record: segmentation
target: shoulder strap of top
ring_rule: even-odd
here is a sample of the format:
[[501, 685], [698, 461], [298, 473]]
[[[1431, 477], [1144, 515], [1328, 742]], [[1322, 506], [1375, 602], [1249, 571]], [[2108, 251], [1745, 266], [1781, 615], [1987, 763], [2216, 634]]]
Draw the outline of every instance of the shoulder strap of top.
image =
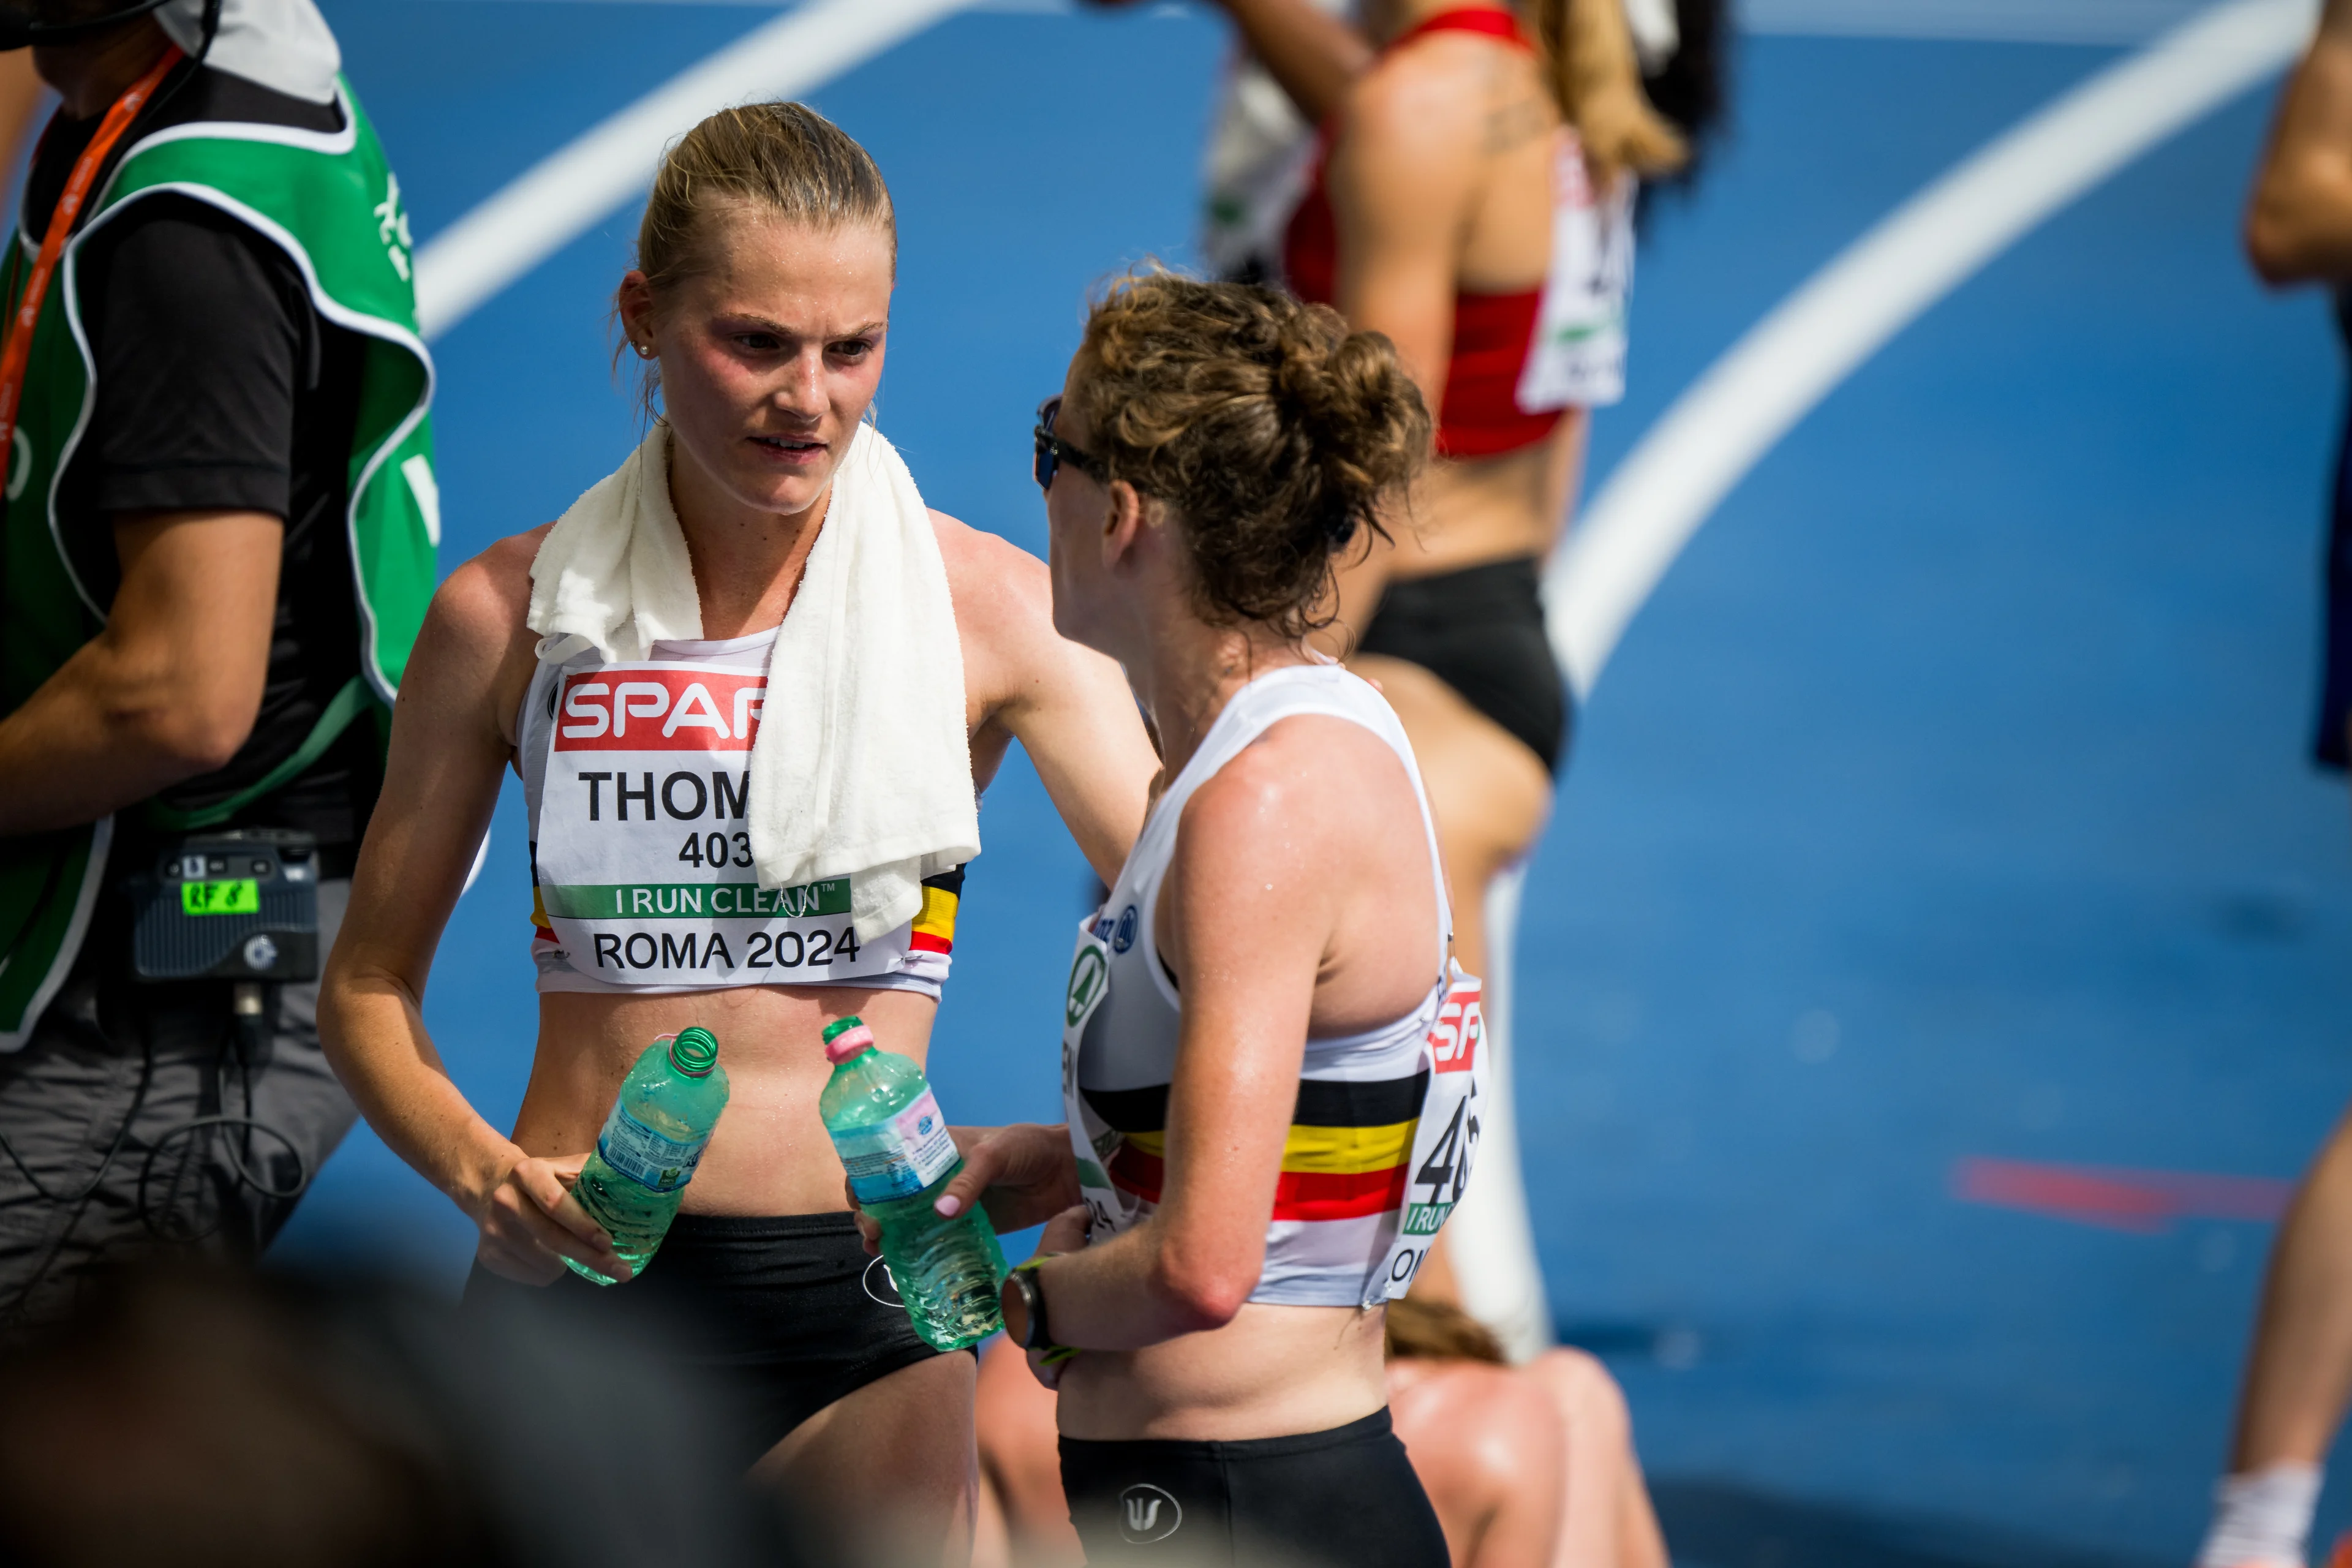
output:
[[1454, 922], [1433, 818], [1420, 772], [1401, 721], [1376, 689], [1336, 664], [1288, 667], [1255, 679], [1230, 699], [1204, 742], [1153, 809], [1144, 835], [1150, 838], [1162, 821], [1170, 848], [1183, 808], [1192, 794], [1270, 727], [1285, 718], [1312, 713], [1342, 719], [1366, 727], [1388, 743], [1406, 770], [1422, 816], [1438, 913], [1437, 973], [1441, 985], [1446, 978]]
[[1451, 9], [1423, 19], [1390, 42], [1382, 52], [1391, 52], [1425, 36], [1444, 32], [1468, 33], [1496, 37], [1527, 50], [1534, 47], [1521, 28], [1515, 12], [1503, 8], [1477, 6]]

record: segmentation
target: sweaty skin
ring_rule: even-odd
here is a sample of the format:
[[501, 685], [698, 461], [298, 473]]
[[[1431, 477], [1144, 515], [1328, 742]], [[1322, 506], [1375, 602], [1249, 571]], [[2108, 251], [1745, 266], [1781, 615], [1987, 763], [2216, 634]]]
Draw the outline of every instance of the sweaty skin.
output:
[[[1045, 1221], [1040, 1274], [1055, 1340], [1084, 1352], [1058, 1370], [1060, 1432], [1076, 1438], [1242, 1439], [1324, 1430], [1374, 1414], [1386, 1403], [1381, 1310], [1253, 1303], [1307, 1039], [1365, 1032], [1411, 1013], [1437, 980], [1439, 912], [1412, 780], [1386, 743], [1359, 725], [1318, 714], [1277, 721], [1187, 802], [1156, 920], [1161, 953], [1184, 1000], [1167, 1124], [1167, 1184], [1153, 1216], [1122, 1235], [1087, 1246], [1066, 1130], [1034, 1126], [958, 1130], [967, 1163], [940, 1203], [986, 1202], [1000, 1230]], [[1312, 658], [1264, 626], [1207, 626], [1193, 613], [1185, 546], [1165, 508], [1121, 479], [1107, 486], [1066, 465], [1048, 494], [1056, 624], [1069, 637], [1115, 655], [1158, 731], [1169, 778], [1182, 770], [1233, 694], [1255, 675]], [[1089, 436], [1075, 396], [1066, 395], [1060, 433], [1083, 449]]]
[[[653, 996], [545, 994], [530, 1081], [511, 1136], [488, 1124], [452, 1083], [420, 1016], [432, 956], [515, 753], [517, 710], [532, 672], [537, 636], [525, 626], [530, 563], [545, 529], [502, 541], [457, 571], [437, 595], [400, 689], [383, 794], [357, 867], [351, 909], [321, 988], [320, 1030], [338, 1071], [385, 1141], [477, 1223], [484, 1267], [524, 1283], [553, 1280], [568, 1257], [625, 1278], [604, 1237], [567, 1192], [633, 1060], [655, 1036], [699, 1023], [718, 1037], [733, 1093], [681, 1207], [688, 1213], [763, 1215], [844, 1210], [843, 1173], [814, 1109], [829, 1070], [817, 1040], [824, 1023], [851, 1012], [864, 1016], [886, 1047], [925, 1060], [936, 1003], [907, 991], [773, 985]], [[672, 496], [692, 560], [707, 638], [737, 637], [781, 623], [824, 519], [832, 476], [881, 376], [893, 266], [888, 237], [875, 227], [812, 231], [746, 209], [703, 216], [700, 269], [657, 302], [640, 272], [624, 279], [617, 303], [632, 345], [658, 358], [671, 435]], [[1158, 765], [1116, 667], [1054, 632], [1045, 565], [1009, 544], [934, 511], [961, 646], [975, 789], [987, 784], [1017, 738], [1092, 865], [1113, 874], [1140, 826], [1148, 781]], [[755, 1473], [793, 1480], [852, 1520], [881, 1518], [883, 1498], [911, 1550], [952, 1543], [970, 1520], [971, 1370], [965, 1357], [944, 1356], [907, 1368], [836, 1402], [779, 1444]]]

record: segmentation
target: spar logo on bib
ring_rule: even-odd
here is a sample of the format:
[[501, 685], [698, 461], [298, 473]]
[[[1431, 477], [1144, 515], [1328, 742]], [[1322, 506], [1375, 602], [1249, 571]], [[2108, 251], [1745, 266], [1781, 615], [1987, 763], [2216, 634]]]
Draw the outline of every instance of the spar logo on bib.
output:
[[1441, 1073], [1474, 1071], [1476, 1049], [1483, 1038], [1483, 1016], [1478, 983], [1472, 979], [1465, 984], [1457, 983], [1444, 996], [1439, 1013], [1427, 1036], [1435, 1072]]
[[763, 672], [731, 673], [705, 667], [670, 670], [638, 666], [621, 671], [595, 669], [568, 675], [563, 682], [552, 746], [553, 751], [680, 752], [751, 751], [758, 729], [767, 681]]

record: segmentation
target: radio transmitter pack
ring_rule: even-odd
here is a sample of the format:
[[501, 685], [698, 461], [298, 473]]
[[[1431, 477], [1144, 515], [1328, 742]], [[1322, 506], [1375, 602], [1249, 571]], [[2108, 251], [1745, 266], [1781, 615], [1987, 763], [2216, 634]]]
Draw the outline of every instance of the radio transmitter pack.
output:
[[281, 829], [240, 829], [187, 836], [160, 847], [152, 862], [125, 879], [133, 911], [132, 969], [138, 980], [154, 982], [213, 979], [295, 984], [317, 979], [320, 965], [318, 912], [319, 855], [311, 835]]

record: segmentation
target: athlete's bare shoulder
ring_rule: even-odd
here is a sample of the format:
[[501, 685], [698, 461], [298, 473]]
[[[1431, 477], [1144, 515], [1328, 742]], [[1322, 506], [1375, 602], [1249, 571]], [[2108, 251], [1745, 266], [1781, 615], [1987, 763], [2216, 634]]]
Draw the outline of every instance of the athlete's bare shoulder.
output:
[[935, 510], [930, 514], [940, 542], [960, 623], [968, 614], [991, 627], [1006, 622], [1026, 631], [1041, 614], [1050, 626], [1050, 584], [1045, 563], [1003, 537], [971, 526]]
[[931, 514], [947, 572], [964, 658], [967, 694], [982, 710], [992, 711], [1043, 678], [1043, 664], [1066, 654], [1067, 647], [1052, 626], [1051, 583], [1045, 563], [1011, 542], [935, 510]]
[[524, 626], [530, 592], [530, 566], [551, 524], [499, 540], [454, 570], [434, 596], [431, 614], [452, 635], [472, 645], [502, 648]]
[[1197, 820], [1217, 834], [1260, 836], [1289, 847], [1310, 874], [1328, 882], [1330, 863], [1391, 858], [1417, 869], [1427, 859], [1411, 781], [1389, 744], [1362, 724], [1336, 715], [1309, 712], [1280, 718], [1197, 788], [1182, 816], [1188, 831]]
[[1385, 53], [1350, 86], [1345, 104], [1346, 128], [1350, 139], [1419, 147], [1434, 155], [1475, 148], [1480, 138], [1488, 99], [1500, 71], [1508, 69], [1494, 39], [1443, 32], [1418, 39], [1406, 47]]
[[[1412, 1452], [1414, 1466], [1444, 1522], [1474, 1539], [1501, 1530], [1539, 1542], [1549, 1539], [1559, 1510], [1564, 1439], [1558, 1414], [1538, 1386], [1514, 1369], [1468, 1361], [1402, 1359], [1390, 1363], [1391, 1404], [1397, 1432]], [[1503, 1516], [1520, 1509], [1533, 1517], [1518, 1521]]]
[[1175, 859], [1184, 887], [1210, 889], [1254, 886], [1278, 899], [1301, 931], [1320, 927], [1327, 940], [1312, 1022], [1318, 1035], [1346, 1034], [1380, 1026], [1409, 1011], [1429, 989], [1437, 912], [1427, 846], [1411, 779], [1388, 742], [1362, 725], [1339, 716], [1309, 712], [1280, 719], [1196, 788], [1181, 813]]
[[461, 709], [493, 718], [503, 734], [530, 679], [537, 637], [527, 626], [531, 564], [550, 524], [499, 541], [456, 569], [436, 593], [412, 653], [403, 688], [403, 698], [428, 701], [448, 720], [462, 721]]

